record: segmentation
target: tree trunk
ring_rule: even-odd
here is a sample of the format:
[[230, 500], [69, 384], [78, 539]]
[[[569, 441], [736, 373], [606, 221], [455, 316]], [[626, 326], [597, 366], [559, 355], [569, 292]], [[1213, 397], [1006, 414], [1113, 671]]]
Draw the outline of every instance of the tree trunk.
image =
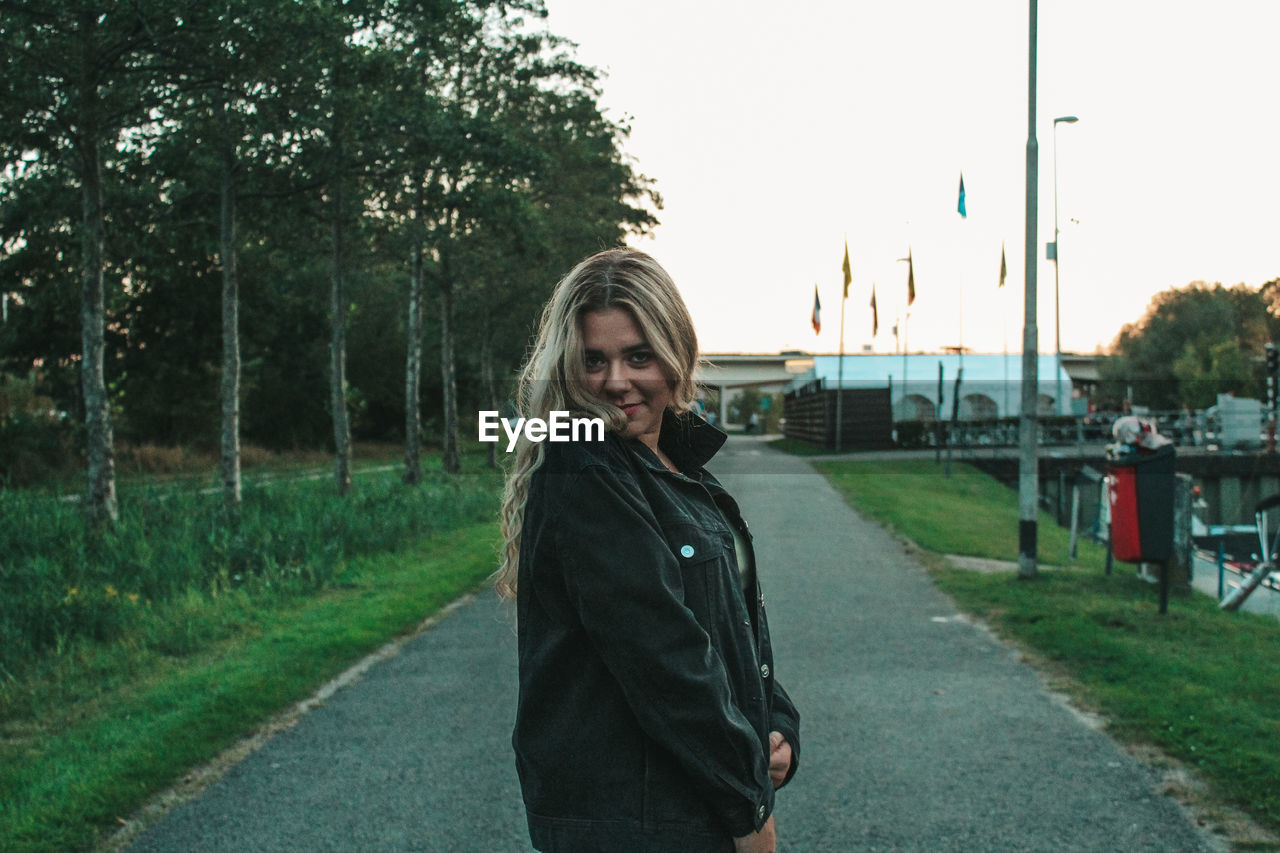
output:
[[223, 344], [221, 445], [220, 472], [225, 509], [234, 515], [241, 503], [240, 397], [241, 362], [238, 332], [238, 285], [236, 267], [235, 220], [236, 190], [234, 172], [234, 153], [227, 147], [221, 154], [221, 200], [220, 255], [222, 271], [222, 328]]
[[405, 383], [406, 432], [403, 482], [407, 485], [418, 485], [421, 481], [421, 436], [420, 391], [422, 362], [423, 302], [423, 237], [420, 232], [415, 237], [411, 258], [411, 270], [408, 312], [406, 374]]
[[81, 143], [84, 173], [82, 179], [82, 251], [83, 273], [81, 316], [82, 328], [82, 350], [81, 381], [85, 408], [87, 464], [86, 511], [91, 526], [114, 525], [118, 515], [114, 467], [113, 433], [104, 370], [105, 347], [104, 342], [105, 318], [102, 189], [101, 161], [94, 122], [88, 121]]
[[[499, 408], [494, 377], [492, 351], [492, 326], [489, 306], [487, 301], [483, 310], [483, 326], [480, 357], [482, 378], [488, 409], [497, 411]], [[497, 442], [489, 442], [487, 464], [491, 468], [497, 468]]]
[[453, 298], [451, 274], [447, 263], [442, 263], [442, 273], [440, 283], [441, 333], [441, 365], [443, 385], [443, 406], [444, 426], [442, 467], [445, 473], [456, 474], [461, 470], [458, 452], [458, 417], [455, 358], [451, 327]]
[[335, 446], [335, 480], [339, 495], [347, 494], [351, 486], [351, 444], [346, 392], [346, 377], [345, 300], [343, 290], [343, 263], [342, 196], [341, 179], [336, 179], [334, 187], [331, 229], [332, 256], [331, 261], [331, 338], [330, 343], [331, 401]]

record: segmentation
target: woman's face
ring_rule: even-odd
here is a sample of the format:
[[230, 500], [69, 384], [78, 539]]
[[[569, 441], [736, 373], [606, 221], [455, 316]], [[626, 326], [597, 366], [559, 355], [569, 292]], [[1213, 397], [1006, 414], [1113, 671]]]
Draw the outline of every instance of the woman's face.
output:
[[671, 385], [647, 341], [641, 333], [630, 312], [618, 307], [584, 313], [582, 320], [582, 334], [588, 391], [595, 399], [620, 408], [627, 416], [627, 426], [623, 434], [628, 438], [638, 438], [656, 451], [663, 413], [672, 400]]

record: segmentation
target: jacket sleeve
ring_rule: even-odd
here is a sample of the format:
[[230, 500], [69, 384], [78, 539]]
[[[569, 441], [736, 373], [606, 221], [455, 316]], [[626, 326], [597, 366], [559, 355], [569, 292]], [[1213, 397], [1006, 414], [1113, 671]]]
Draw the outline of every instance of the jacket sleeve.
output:
[[705, 631], [685, 604], [681, 569], [637, 485], [601, 466], [589, 466], [568, 485], [564, 506], [556, 522], [556, 546], [568, 596], [591, 642], [618, 684], [644, 732], [671, 752], [693, 778], [730, 833], [736, 837], [759, 830], [773, 809], [773, 791], [768, 774], [768, 757], [756, 731], [731, 699], [728, 676]]
[[794, 704], [782, 686], [775, 681], [773, 685], [774, 692], [771, 719], [771, 730], [781, 733], [792, 749], [791, 764], [783, 784], [789, 783], [794, 776], [798, 768], [800, 754], [799, 715]]

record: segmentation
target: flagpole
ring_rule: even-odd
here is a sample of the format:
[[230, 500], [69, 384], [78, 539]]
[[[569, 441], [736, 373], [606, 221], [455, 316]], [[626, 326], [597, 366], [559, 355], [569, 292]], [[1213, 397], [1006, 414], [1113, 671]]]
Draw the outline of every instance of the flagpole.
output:
[[[1009, 417], [1009, 358], [1007, 329], [1008, 321], [1008, 304], [1009, 298], [1007, 294], [1003, 297], [1007, 301], [1002, 307], [1002, 331], [1004, 359], [1004, 416]], [[998, 285], [998, 289], [1003, 291], [1007, 275], [1007, 270], [1004, 241], [1002, 240], [1001, 260]]]
[[838, 376], [836, 395], [836, 422], [835, 451], [840, 453], [841, 447], [842, 419], [842, 400], [844, 345], [845, 304], [848, 296], [842, 296], [841, 305], [841, 323], [839, 349]]
[[842, 410], [843, 387], [844, 345], [845, 306], [852, 277], [851, 266], [846, 235], [842, 268], [843, 282], [841, 308], [841, 324], [839, 350], [838, 379], [836, 402], [836, 428], [835, 451], [839, 452], [841, 448], [841, 439], [843, 423]]
[[903, 406], [905, 414], [908, 391], [908, 359], [909, 347], [908, 338], [909, 308], [904, 312], [903, 327], [903, 393], [904, 401]]
[[[963, 342], [963, 307], [964, 261], [962, 257], [957, 266], [958, 272], [958, 288], [959, 304], [957, 313], [958, 319], [958, 342], [959, 368], [963, 368], [964, 347]], [[963, 223], [967, 218], [966, 195], [962, 171], [959, 185], [957, 210]], [[960, 243], [961, 247], [957, 254], [963, 255], [963, 236], [961, 236]]]
[[908, 281], [907, 296], [902, 325], [903, 329], [903, 413], [906, 414], [906, 407], [908, 391], [908, 353], [909, 349], [908, 334], [910, 307], [914, 298], [913, 265], [911, 250], [909, 246], [908, 258], [897, 258], [898, 262], [908, 262]]
[[1009, 356], [1007, 326], [1008, 298], [1002, 309], [1002, 321], [1004, 380], [1004, 414], [1007, 418], [1009, 411]]

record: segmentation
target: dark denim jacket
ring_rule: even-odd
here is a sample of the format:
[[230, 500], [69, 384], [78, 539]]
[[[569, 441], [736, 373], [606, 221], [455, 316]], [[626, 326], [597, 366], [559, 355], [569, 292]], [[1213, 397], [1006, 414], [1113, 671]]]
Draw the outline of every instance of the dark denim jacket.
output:
[[781, 731], [793, 750], [792, 774], [800, 753], [798, 713], [776, 681], [763, 596], [753, 570], [744, 592], [736, 560], [730, 522], [751, 542], [736, 503], [703, 467], [726, 437], [698, 417], [667, 415], [659, 445], [684, 474], [671, 473], [644, 444], [609, 434], [603, 443], [547, 443], [545, 462], [531, 480], [522, 536], [517, 595], [520, 694], [513, 740], [532, 839], [540, 850], [674, 850], [719, 849], [718, 841], [760, 829], [773, 809], [773, 789], [768, 775], [769, 731]]

